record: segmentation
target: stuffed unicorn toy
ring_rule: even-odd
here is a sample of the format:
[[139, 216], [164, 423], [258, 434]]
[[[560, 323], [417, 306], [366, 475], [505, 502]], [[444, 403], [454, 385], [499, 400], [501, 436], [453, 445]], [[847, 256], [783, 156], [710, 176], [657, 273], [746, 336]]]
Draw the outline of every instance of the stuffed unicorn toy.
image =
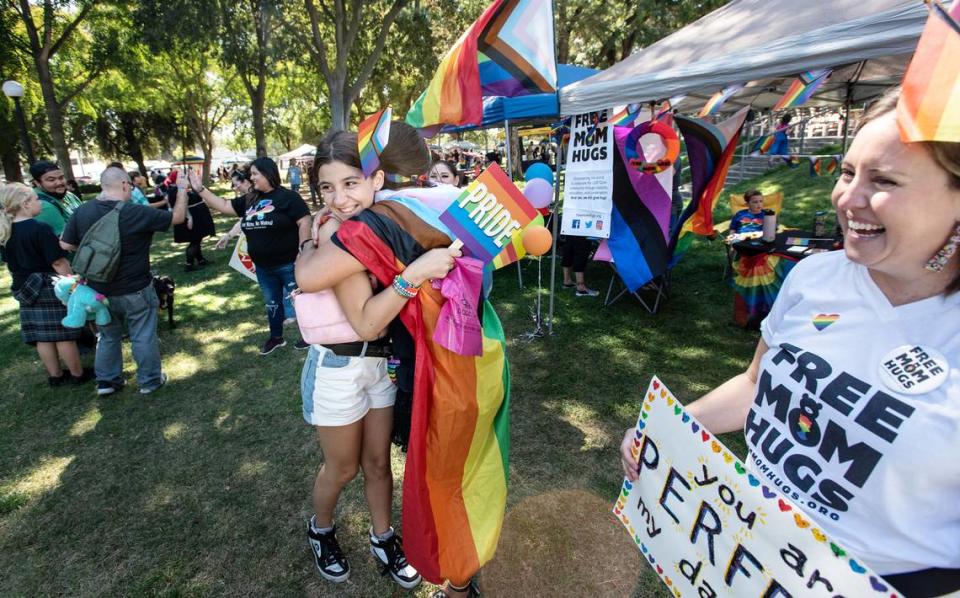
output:
[[55, 276], [53, 280], [55, 294], [59, 300], [67, 306], [67, 315], [62, 321], [62, 326], [70, 328], [80, 328], [84, 326], [87, 320], [94, 320], [97, 325], [105, 325], [111, 322], [111, 315], [108, 309], [108, 301], [105, 296], [95, 291], [83, 283], [81, 277], [76, 276]]

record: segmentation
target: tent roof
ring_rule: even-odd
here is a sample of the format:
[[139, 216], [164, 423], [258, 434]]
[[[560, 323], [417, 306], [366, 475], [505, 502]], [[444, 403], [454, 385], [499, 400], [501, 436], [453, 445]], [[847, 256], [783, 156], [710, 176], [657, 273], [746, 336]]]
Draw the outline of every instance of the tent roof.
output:
[[316, 147], [310, 144], [305, 143], [300, 146], [288, 152], [278, 156], [278, 160], [284, 160], [296, 158], [310, 154], [312, 154], [316, 149]]
[[850, 91], [851, 100], [867, 99], [898, 82], [920, 36], [928, 14], [922, 2], [914, 0], [817, 0], [800, 5], [793, 0], [735, 0], [592, 77], [564, 87], [559, 91], [563, 115], [576, 114], [634, 102], [654, 101], [680, 94], [691, 94], [691, 99], [706, 98], [727, 85], [755, 81], [727, 103], [732, 107], [749, 103], [759, 107], [773, 106], [799, 72], [840, 66], [816, 96], [822, 103], [842, 102]]

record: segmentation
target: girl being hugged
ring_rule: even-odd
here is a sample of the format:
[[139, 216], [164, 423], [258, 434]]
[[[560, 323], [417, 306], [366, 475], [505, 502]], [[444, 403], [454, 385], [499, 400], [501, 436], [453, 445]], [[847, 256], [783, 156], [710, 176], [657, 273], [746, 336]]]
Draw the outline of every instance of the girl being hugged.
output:
[[[388, 373], [387, 356], [412, 357], [412, 344], [402, 327], [390, 324], [425, 280], [446, 276], [460, 252], [442, 248], [426, 252], [403, 270], [404, 288], [373, 289], [369, 275], [360, 268], [331, 285], [343, 313], [312, 314], [312, 318], [346, 319], [356, 336], [350, 342], [311, 344], [301, 377], [304, 420], [314, 426], [325, 458], [313, 485], [313, 514], [308, 527], [308, 538], [320, 575], [337, 583], [347, 580], [351, 569], [338, 543], [333, 513], [342, 490], [362, 469], [365, 494], [371, 515], [370, 549], [382, 573], [407, 590], [420, 584], [421, 576], [407, 561], [400, 538], [391, 525], [393, 484], [390, 455], [390, 445], [394, 419], [393, 408], [399, 388], [409, 394], [412, 383], [412, 368], [399, 367], [397, 386]], [[388, 145], [381, 156], [381, 169], [366, 178], [360, 168], [356, 134], [343, 131], [329, 132], [317, 146], [315, 164], [319, 190], [327, 208], [317, 216], [314, 236], [316, 245], [326, 246], [342, 221], [356, 216], [374, 204], [375, 193], [385, 187], [385, 170], [408, 177], [424, 173], [429, 165], [429, 155], [413, 128], [393, 122]], [[297, 264], [299, 286], [318, 290], [303, 262], [316, 246], [309, 242]], [[335, 270], [334, 264], [318, 264], [323, 272]]]
[[[21, 339], [27, 344], [34, 345], [47, 371], [49, 386], [58, 386], [66, 382], [80, 384], [92, 379], [92, 371], [82, 368], [76, 340], [81, 337], [81, 329], [67, 329], [60, 324], [66, 313], [66, 308], [55, 295], [51, 281], [53, 274], [68, 276], [72, 274], [66, 251], [62, 249], [50, 225], [34, 219], [41, 211], [40, 199], [29, 187], [21, 183], [10, 183], [0, 187], [0, 255], [10, 271], [13, 279], [12, 292], [20, 304]], [[63, 371], [61, 362], [67, 366], [68, 374]]]

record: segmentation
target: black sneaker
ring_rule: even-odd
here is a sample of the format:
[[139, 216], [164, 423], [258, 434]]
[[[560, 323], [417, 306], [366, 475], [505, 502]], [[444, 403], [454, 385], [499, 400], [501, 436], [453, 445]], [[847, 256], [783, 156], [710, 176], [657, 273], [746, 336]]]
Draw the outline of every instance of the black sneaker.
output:
[[[465, 592], [468, 598], [479, 598], [481, 595], [475, 580], [471, 579], [467, 586], [464, 588], [458, 589], [448, 582], [446, 588], [455, 590], [461, 592]], [[429, 598], [451, 598], [452, 595], [447, 593], [443, 587], [435, 591]], [[461, 594], [457, 594], [459, 597]]]
[[264, 344], [260, 351], [260, 355], [268, 355], [276, 349], [286, 346], [286, 341], [281, 337], [270, 337]]
[[48, 385], [51, 387], [58, 387], [66, 383], [70, 374], [63, 373], [57, 377], [52, 376], [48, 376]]
[[122, 389], [124, 385], [123, 383], [116, 383], [100, 380], [97, 384], [97, 395], [102, 396], [109, 395], [114, 393]]
[[295, 348], [302, 350], [307, 349], [309, 349], [310, 345], [311, 344], [307, 342], [301, 338], [295, 344]]
[[350, 576], [350, 568], [336, 538], [336, 530], [335, 526], [331, 531], [323, 533], [315, 531], [315, 516], [310, 519], [308, 527], [308, 542], [311, 548], [318, 571], [325, 579], [337, 583], [345, 582]]
[[599, 291], [585, 287], [582, 290], [578, 288], [576, 289], [575, 294], [578, 297], [595, 297], [599, 295]]
[[408, 590], [417, 587], [423, 579], [413, 566], [408, 563], [403, 550], [401, 537], [391, 529], [392, 533], [387, 539], [381, 539], [374, 535], [371, 528], [370, 533], [370, 551], [377, 561], [381, 575], [385, 576], [389, 574], [395, 583]]
[[71, 373], [69, 376], [69, 383], [75, 385], [79, 385], [84, 384], [89, 381], [95, 379], [95, 374], [93, 370], [89, 368], [84, 368], [80, 376], [73, 376]]

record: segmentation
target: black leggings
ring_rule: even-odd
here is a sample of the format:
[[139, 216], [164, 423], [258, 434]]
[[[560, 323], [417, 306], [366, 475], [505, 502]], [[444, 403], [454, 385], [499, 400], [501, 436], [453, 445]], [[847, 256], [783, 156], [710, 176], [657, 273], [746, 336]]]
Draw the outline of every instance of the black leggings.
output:
[[197, 240], [195, 241], [191, 241], [188, 245], [185, 252], [186, 261], [188, 265], [193, 265], [198, 262], [201, 263], [205, 261], [202, 255], [201, 246], [201, 240]]
[[567, 268], [571, 268], [575, 272], [581, 273], [585, 271], [590, 252], [590, 241], [587, 237], [573, 236], [565, 236], [565, 243], [562, 258], [562, 267]]

